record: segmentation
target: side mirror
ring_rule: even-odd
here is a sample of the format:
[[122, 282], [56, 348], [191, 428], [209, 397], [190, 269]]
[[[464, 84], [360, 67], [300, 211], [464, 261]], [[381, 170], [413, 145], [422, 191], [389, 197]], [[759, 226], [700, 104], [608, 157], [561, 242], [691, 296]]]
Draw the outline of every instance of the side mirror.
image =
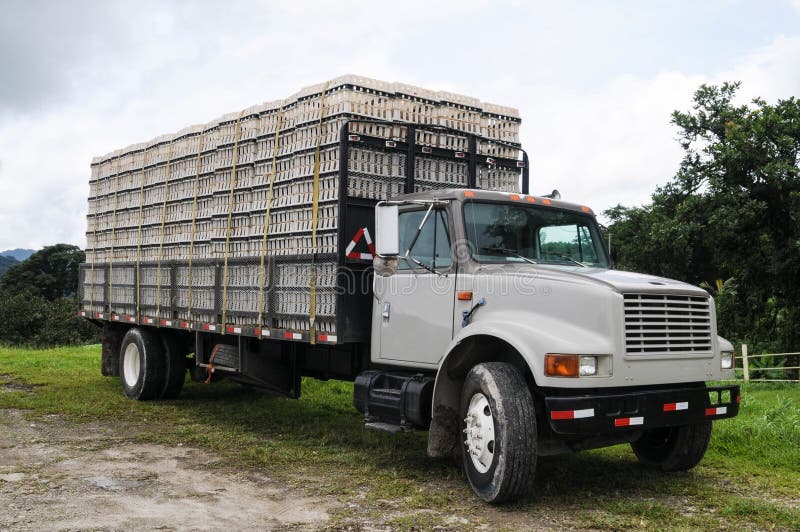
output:
[[376, 208], [375, 229], [376, 233], [376, 254], [380, 257], [396, 257], [399, 253], [399, 211], [397, 205], [378, 205]]

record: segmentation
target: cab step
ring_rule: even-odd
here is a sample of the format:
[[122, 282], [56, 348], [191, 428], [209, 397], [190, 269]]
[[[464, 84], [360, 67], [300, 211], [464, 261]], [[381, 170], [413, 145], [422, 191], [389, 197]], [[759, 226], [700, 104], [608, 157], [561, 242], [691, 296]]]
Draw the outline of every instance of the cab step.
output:
[[365, 428], [369, 430], [386, 432], [393, 433], [408, 431], [410, 429], [403, 426], [380, 422], [365, 422]]

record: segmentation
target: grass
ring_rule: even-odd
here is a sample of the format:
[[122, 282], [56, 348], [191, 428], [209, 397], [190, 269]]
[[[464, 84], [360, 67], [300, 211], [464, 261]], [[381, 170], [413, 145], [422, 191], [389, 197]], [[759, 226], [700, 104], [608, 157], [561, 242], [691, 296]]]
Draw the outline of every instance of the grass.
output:
[[785, 384], [751, 384], [744, 388], [740, 417], [716, 422], [710, 450], [701, 464], [689, 473], [663, 474], [640, 467], [627, 446], [540, 459], [534, 495], [526, 501], [497, 508], [486, 506], [475, 499], [458, 465], [426, 457], [426, 433], [387, 434], [364, 431], [361, 416], [352, 408], [352, 383], [304, 380], [301, 400], [268, 396], [225, 381], [208, 386], [189, 382], [179, 400], [145, 403], [129, 401], [122, 395], [119, 380], [99, 376], [100, 346], [42, 350], [0, 349], [0, 409], [27, 409], [31, 415], [59, 414], [76, 421], [104, 421], [127, 430], [133, 440], [157, 443], [193, 445], [214, 451], [239, 468], [257, 468], [304, 491], [333, 497], [341, 503], [334, 511], [334, 525], [373, 525], [407, 529], [435, 527], [470, 528], [483, 524], [491, 528], [566, 527], [597, 529], [800, 529], [800, 385]]

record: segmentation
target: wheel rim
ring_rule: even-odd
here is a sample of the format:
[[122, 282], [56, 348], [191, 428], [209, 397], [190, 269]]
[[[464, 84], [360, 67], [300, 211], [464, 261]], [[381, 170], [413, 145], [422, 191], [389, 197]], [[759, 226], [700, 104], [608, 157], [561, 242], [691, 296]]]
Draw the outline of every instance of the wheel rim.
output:
[[140, 371], [140, 355], [138, 347], [135, 343], [130, 343], [125, 350], [123, 360], [123, 374], [125, 381], [128, 386], [134, 386], [138, 380]]
[[488, 399], [481, 393], [476, 393], [470, 401], [465, 422], [466, 426], [464, 430], [466, 450], [476, 470], [481, 473], [486, 473], [492, 465], [494, 458], [495, 448], [494, 425], [493, 417]]

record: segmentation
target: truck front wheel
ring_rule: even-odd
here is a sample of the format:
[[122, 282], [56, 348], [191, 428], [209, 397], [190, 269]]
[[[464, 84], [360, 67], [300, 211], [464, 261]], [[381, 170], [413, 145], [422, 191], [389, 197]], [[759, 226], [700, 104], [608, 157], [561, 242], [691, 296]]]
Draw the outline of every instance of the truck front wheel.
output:
[[682, 426], [653, 429], [645, 431], [641, 438], [630, 444], [640, 463], [666, 471], [686, 471], [697, 465], [703, 457], [708, 447], [712, 429], [712, 422], [708, 421], [702, 423]]
[[525, 495], [532, 485], [535, 473], [537, 437], [536, 422], [533, 400], [524, 378], [513, 365], [501, 362], [490, 362], [477, 365], [468, 373], [462, 389], [461, 400], [462, 459], [469, 482], [477, 495], [489, 503], [498, 503], [512, 501]]
[[120, 352], [119, 372], [124, 393], [128, 398], [138, 400], [148, 400], [157, 399], [163, 392], [166, 382], [166, 373], [164, 349], [159, 337], [151, 332], [137, 328], [132, 328], [125, 335], [121, 343]]

